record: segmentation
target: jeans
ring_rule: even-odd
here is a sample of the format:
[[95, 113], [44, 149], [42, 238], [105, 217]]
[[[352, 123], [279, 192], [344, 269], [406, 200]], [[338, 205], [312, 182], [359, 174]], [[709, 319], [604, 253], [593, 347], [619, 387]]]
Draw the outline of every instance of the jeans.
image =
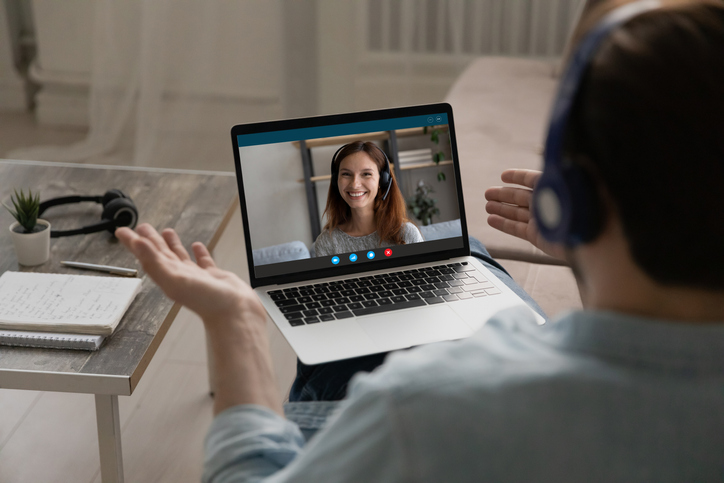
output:
[[[290, 391], [289, 402], [316, 401], [333, 401], [340, 400], [345, 397], [350, 379], [358, 372], [370, 372], [383, 363], [388, 353], [381, 353], [356, 358], [309, 366], [297, 360], [297, 375]], [[490, 256], [485, 247], [478, 239], [470, 238], [471, 255], [481, 260], [483, 264], [514, 292], [519, 296], [534, 310], [546, 319], [548, 318], [538, 305], [512, 278], [503, 267]]]

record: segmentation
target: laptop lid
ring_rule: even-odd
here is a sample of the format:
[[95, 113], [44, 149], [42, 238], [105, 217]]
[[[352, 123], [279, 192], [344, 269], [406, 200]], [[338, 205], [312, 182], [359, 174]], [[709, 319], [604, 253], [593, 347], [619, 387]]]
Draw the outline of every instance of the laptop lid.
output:
[[[443, 103], [417, 106], [239, 125], [233, 127], [231, 132], [251, 286], [255, 287], [295, 282], [397, 267], [464, 256], [470, 253], [452, 110], [451, 105]], [[342, 252], [329, 256], [314, 256], [314, 242], [327, 223], [325, 211], [329, 191], [332, 158], [340, 147], [354, 141], [373, 142], [385, 152], [390, 162], [390, 168], [404, 199], [408, 219], [420, 228], [425, 241], [399, 245], [382, 243], [383, 247], [357, 252]], [[312, 250], [312, 257], [307, 257], [306, 250]]]

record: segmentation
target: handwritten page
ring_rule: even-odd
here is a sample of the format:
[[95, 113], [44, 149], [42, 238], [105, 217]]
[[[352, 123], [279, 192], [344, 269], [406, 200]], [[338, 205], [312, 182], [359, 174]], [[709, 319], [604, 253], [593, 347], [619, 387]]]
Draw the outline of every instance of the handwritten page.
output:
[[136, 295], [140, 290], [141, 280], [137, 279], [75, 275], [16, 272], [6, 272], [0, 278], [0, 329], [23, 330], [36, 330], [104, 335], [111, 334]]

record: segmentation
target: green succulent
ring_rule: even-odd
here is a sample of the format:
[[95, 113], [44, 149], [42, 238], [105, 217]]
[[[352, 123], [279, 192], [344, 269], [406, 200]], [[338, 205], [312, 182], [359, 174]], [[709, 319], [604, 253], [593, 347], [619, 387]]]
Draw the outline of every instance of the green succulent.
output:
[[14, 207], [14, 209], [3, 203], [6, 208], [23, 228], [25, 233], [32, 233], [37, 221], [40, 204], [40, 197], [37, 192], [34, 196], [30, 188], [26, 196], [21, 188], [20, 194], [14, 189], [14, 196], [11, 196], [11, 201]]

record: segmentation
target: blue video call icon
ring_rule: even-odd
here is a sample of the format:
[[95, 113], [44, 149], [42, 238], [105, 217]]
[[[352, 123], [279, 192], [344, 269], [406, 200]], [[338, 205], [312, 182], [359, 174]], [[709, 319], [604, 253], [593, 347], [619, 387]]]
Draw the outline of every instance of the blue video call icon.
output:
[[358, 256], [354, 253], [353, 253], [349, 255], [349, 259], [352, 263], [353, 262], [357, 261]]
[[333, 258], [332, 256], [331, 262], [336, 265], [337, 264], [340, 262], [340, 258], [338, 256], [334, 256]]
[[367, 254], [367, 258], [370, 259], [370, 260], [375, 258], [375, 252], [373, 251], [369, 251]]

